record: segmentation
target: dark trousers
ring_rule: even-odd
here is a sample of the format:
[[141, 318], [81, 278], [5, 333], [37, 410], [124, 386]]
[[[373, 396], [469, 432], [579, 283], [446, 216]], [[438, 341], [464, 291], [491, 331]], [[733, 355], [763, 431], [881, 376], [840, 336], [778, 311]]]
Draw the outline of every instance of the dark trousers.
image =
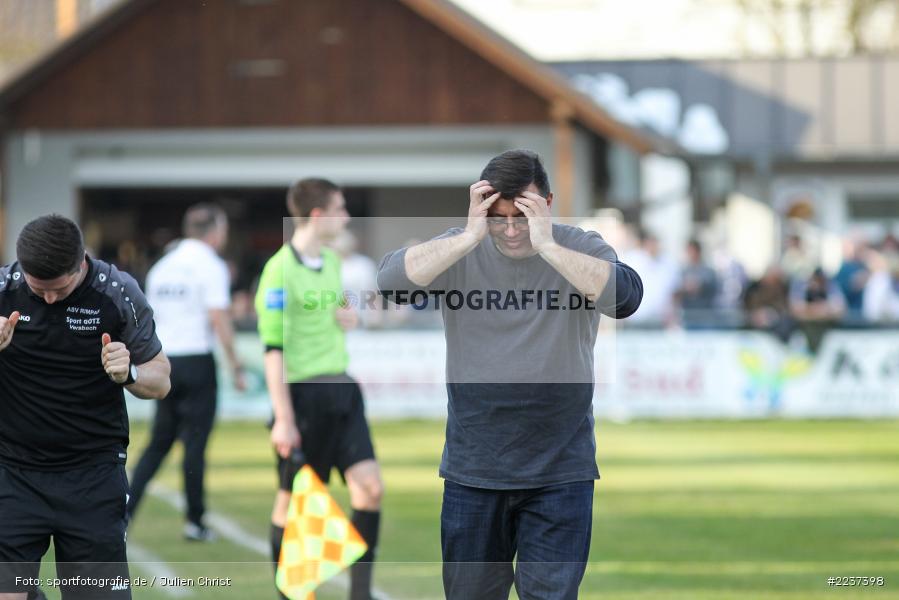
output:
[[[575, 600], [586, 568], [592, 529], [593, 480], [522, 490], [492, 490], [470, 487], [445, 480], [441, 524], [444, 590], [448, 600], [507, 600], [513, 581], [520, 600]], [[514, 570], [512, 561], [517, 552], [517, 564]]]
[[216, 407], [217, 388], [215, 364], [211, 354], [192, 356], [171, 357], [171, 391], [164, 399], [158, 402], [150, 441], [133, 474], [129, 507], [129, 515], [134, 515], [148, 484], [162, 463], [176, 439], [180, 439], [184, 446], [183, 474], [187, 508], [187, 520], [200, 524], [205, 510], [204, 497], [205, 450], [214, 422]]
[[[0, 594], [33, 592], [36, 586], [21, 580], [38, 578], [42, 558], [47, 552], [52, 539], [55, 550], [57, 578], [69, 581], [61, 586], [63, 600], [78, 598], [86, 600], [110, 599], [131, 600], [130, 586], [122, 584], [129, 578], [125, 541], [128, 482], [123, 463], [114, 462], [118, 457], [118, 451], [109, 453], [108, 462], [60, 471], [39, 471], [0, 464]], [[121, 578], [109, 584], [99, 585], [97, 580]], [[89, 579], [72, 582], [77, 576]]]

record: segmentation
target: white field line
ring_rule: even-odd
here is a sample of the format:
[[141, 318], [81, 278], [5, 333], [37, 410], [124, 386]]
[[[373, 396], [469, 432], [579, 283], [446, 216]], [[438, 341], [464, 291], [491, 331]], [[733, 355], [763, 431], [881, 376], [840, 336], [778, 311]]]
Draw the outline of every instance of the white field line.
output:
[[[223, 538], [239, 546], [247, 549], [266, 558], [270, 558], [270, 542], [249, 532], [234, 520], [220, 513], [209, 511], [204, 515], [204, 523]], [[154, 483], [149, 486], [148, 490], [151, 495], [161, 500], [179, 512], [184, 512], [186, 504], [182, 494], [169, 489], [158, 483]], [[346, 573], [342, 573], [327, 581], [324, 585], [333, 584], [344, 589], [349, 589], [349, 579]], [[376, 588], [371, 591], [375, 600], [394, 600], [385, 592]]]
[[[144, 572], [152, 578], [157, 578], [176, 579], [180, 576], [174, 571], [159, 557], [138, 545], [131, 543], [127, 543], [127, 551], [130, 564], [137, 566], [138, 570]], [[154, 589], [161, 589], [163, 593], [178, 598], [184, 598], [193, 596], [193, 592], [189, 589], [185, 587], [165, 586], [153, 586]]]
[[[266, 557], [270, 554], [270, 545], [268, 541], [255, 536], [241, 527], [238, 523], [217, 513], [207, 512], [204, 518], [205, 524], [211, 528], [223, 538], [239, 546]], [[170, 490], [154, 482], [149, 488], [150, 494], [160, 499], [179, 512], [184, 513], [186, 505], [185, 500], [180, 493]]]

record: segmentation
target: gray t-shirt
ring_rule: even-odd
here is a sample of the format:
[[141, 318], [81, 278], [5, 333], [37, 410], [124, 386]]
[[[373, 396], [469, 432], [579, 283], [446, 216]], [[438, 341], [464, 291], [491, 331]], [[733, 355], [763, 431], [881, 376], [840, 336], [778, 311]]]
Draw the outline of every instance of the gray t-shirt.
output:
[[[379, 269], [378, 286], [390, 299], [417, 303], [427, 294], [429, 308], [442, 310], [447, 346], [448, 422], [440, 476], [460, 484], [491, 489], [524, 489], [597, 478], [592, 409], [594, 373], [593, 353], [600, 313], [621, 318], [634, 313], [642, 297], [642, 283], [631, 267], [619, 262], [613, 249], [596, 233], [561, 224], [553, 224], [553, 237], [559, 245], [613, 263], [613, 275], [595, 306], [587, 301], [571, 284], [539, 255], [517, 260], [501, 254], [490, 236], [422, 290], [405, 276], [405, 248], [384, 256]], [[438, 237], [449, 237], [463, 232], [456, 227]]]

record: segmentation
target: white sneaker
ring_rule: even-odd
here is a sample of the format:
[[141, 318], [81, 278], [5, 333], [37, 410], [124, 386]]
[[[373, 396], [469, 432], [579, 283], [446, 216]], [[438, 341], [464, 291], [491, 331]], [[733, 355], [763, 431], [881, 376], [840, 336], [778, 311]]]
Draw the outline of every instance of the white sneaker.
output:
[[184, 538], [188, 541], [201, 542], [211, 542], [216, 540], [217, 538], [216, 534], [210, 529], [202, 525], [188, 521], [184, 526], [183, 531]]

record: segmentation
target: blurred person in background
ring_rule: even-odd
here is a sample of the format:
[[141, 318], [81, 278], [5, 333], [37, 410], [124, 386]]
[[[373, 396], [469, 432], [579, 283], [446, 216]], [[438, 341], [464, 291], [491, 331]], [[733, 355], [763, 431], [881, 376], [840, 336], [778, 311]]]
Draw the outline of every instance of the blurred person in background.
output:
[[789, 284], [780, 266], [772, 263], [766, 270], [762, 277], [748, 286], [744, 296], [743, 305], [746, 315], [746, 323], [751, 328], [769, 332], [775, 335], [783, 342], [787, 342], [795, 329], [795, 321], [790, 314], [789, 303]]
[[235, 329], [239, 331], [251, 331], [255, 330], [256, 322], [256, 317], [253, 304], [254, 300], [252, 291], [245, 289], [237, 289], [232, 294], [231, 301], [232, 305], [231, 312], [231, 316]]
[[748, 285], [748, 278], [743, 265], [722, 246], [717, 249], [714, 254], [712, 265], [718, 279], [718, 292], [714, 302], [718, 313], [718, 321], [721, 326], [738, 327], [744, 324], [744, 316], [742, 310], [743, 299]]
[[790, 312], [807, 338], [809, 350], [813, 353], [817, 351], [824, 334], [828, 330], [837, 325], [844, 315], [846, 308], [845, 298], [836, 283], [829, 279], [820, 267], [815, 269], [809, 279], [792, 282], [790, 293]]
[[880, 246], [880, 252], [889, 259], [892, 257], [899, 257], [899, 238], [891, 233], [886, 235]]
[[172, 364], [172, 390], [157, 405], [149, 442], [134, 472], [128, 509], [129, 519], [134, 517], [148, 484], [155, 474], [176, 440], [180, 439], [184, 447], [182, 468], [186, 501], [186, 519], [182, 535], [189, 541], [210, 541], [214, 536], [202, 521], [205, 511], [204, 486], [206, 446], [214, 424], [217, 400], [217, 378], [213, 351], [217, 337], [225, 354], [236, 390], [244, 390], [243, 371], [234, 347], [234, 338], [230, 315], [230, 274], [227, 266], [219, 254], [226, 246], [228, 230], [227, 216], [220, 207], [210, 204], [197, 204], [187, 209], [183, 221], [184, 239], [177, 242], [149, 271], [147, 279], [147, 295], [155, 309], [159, 336]]
[[865, 288], [870, 274], [867, 266], [863, 258], [868, 250], [863, 240], [848, 238], [843, 241], [843, 249], [844, 257], [840, 268], [834, 278], [834, 282], [838, 285], [846, 300], [846, 313], [844, 317], [844, 324], [849, 325], [858, 324], [863, 321], [862, 311]]
[[358, 324], [357, 312], [344, 302], [340, 256], [328, 246], [345, 228], [350, 219], [341, 189], [326, 179], [309, 178], [294, 183], [287, 193], [287, 208], [295, 226], [292, 236], [264, 266], [255, 300], [260, 337], [265, 349], [264, 360], [265, 378], [274, 413], [270, 438], [276, 452], [279, 483], [271, 518], [271, 548], [273, 564], [278, 565], [294, 479], [301, 466], [293, 457], [300, 447], [308, 463], [324, 483], [328, 483], [335, 467], [348, 486], [353, 524], [368, 546], [368, 550], [350, 569], [350, 600], [371, 600], [371, 582], [380, 525], [380, 507], [383, 485], [364, 409], [360, 385], [346, 373], [349, 359], [346, 347], [346, 332]]
[[781, 257], [780, 264], [782, 269], [787, 277], [791, 282], [808, 280], [818, 266], [818, 262], [806, 245], [801, 236], [794, 234], [790, 234], [786, 241], [786, 245]]
[[377, 294], [377, 263], [369, 257], [358, 252], [358, 239], [351, 231], [344, 229], [328, 244], [341, 256], [341, 280], [349, 305], [358, 311], [360, 325], [364, 327], [378, 327], [382, 321], [382, 315], [380, 311], [381, 299], [377, 297], [374, 302], [366, 302], [373, 294]]
[[868, 266], [871, 272], [866, 284], [864, 292], [862, 313], [867, 322], [880, 324], [889, 323], [899, 323], [899, 254], [887, 254], [871, 251], [868, 255]]
[[687, 329], [692, 329], [712, 327], [717, 324], [717, 318], [715, 302], [718, 294], [718, 279], [715, 272], [703, 259], [702, 245], [695, 239], [691, 239], [686, 246], [686, 265], [681, 269], [679, 287], [675, 295], [682, 311], [682, 322]]
[[674, 305], [673, 301], [679, 285], [680, 271], [677, 262], [662, 252], [658, 237], [642, 228], [638, 233], [639, 247], [623, 254], [621, 259], [631, 266], [643, 279], [643, 299], [637, 311], [628, 318], [627, 324], [643, 327], [663, 327], [672, 325], [675, 321]]

